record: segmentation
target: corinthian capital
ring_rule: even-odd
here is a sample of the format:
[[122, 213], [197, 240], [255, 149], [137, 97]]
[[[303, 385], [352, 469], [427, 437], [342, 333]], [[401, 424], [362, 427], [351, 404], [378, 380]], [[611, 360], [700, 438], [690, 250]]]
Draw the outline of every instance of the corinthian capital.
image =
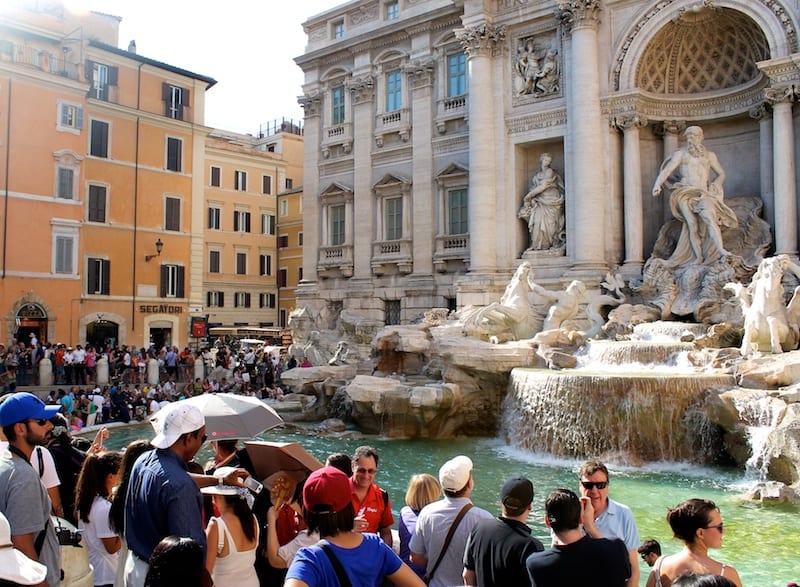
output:
[[792, 86], [780, 87], [768, 87], [764, 89], [765, 99], [771, 106], [781, 103], [794, 103], [798, 98], [798, 92], [793, 85]]
[[596, 28], [599, 22], [599, 13], [601, 8], [601, 4], [600, 0], [558, 0], [558, 4], [555, 12], [556, 16], [561, 22], [565, 29], [569, 31], [580, 28]]
[[632, 112], [628, 114], [623, 114], [615, 116], [612, 121], [612, 126], [624, 131], [634, 128], [642, 128], [648, 125], [650, 121], [645, 117]]
[[348, 87], [351, 93], [354, 105], [372, 101], [374, 97], [374, 76], [367, 74], [353, 78], [348, 81]]
[[505, 40], [506, 32], [504, 26], [498, 26], [488, 23], [484, 23], [480, 25], [468, 27], [456, 31], [456, 37], [461, 43], [469, 57], [477, 56], [481, 55], [488, 56], [494, 55], [500, 51]]
[[319, 115], [321, 111], [321, 107], [322, 97], [318, 91], [314, 91], [298, 97], [298, 102], [304, 110], [304, 113], [306, 118]]

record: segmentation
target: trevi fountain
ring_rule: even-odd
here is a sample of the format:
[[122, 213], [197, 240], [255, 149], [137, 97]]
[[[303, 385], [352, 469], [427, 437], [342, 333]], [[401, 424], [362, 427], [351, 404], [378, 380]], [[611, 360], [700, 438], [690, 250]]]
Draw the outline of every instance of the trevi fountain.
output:
[[[684, 131], [685, 145], [666, 158], [653, 187], [654, 196], [667, 189], [673, 218], [664, 224], [639, 279], [624, 279], [619, 271], [598, 277], [598, 288], [575, 279], [558, 291], [537, 284], [531, 262], [521, 259], [500, 300], [485, 306], [466, 306], [456, 313], [433, 307], [416, 324], [387, 326], [346, 310], [334, 316], [327, 307], [303, 307], [292, 313], [293, 354], [308, 357], [315, 367], [284, 372], [283, 379], [296, 393], [307, 396], [302, 420], [338, 417], [351, 421], [358, 429], [392, 438], [447, 438], [500, 435], [511, 446], [561, 457], [584, 458], [592, 455], [633, 466], [656, 462], [686, 462], [698, 465], [722, 465], [748, 470], [754, 482], [749, 497], [766, 501], [798, 500], [800, 483], [800, 311], [800, 264], [786, 254], [763, 257], [772, 243], [768, 224], [760, 218], [761, 202], [758, 197], [725, 197], [725, 172], [714, 153], [704, 145], [702, 128], [692, 125]], [[563, 182], [546, 153], [521, 203], [519, 215], [530, 231], [531, 250], [563, 247]]]

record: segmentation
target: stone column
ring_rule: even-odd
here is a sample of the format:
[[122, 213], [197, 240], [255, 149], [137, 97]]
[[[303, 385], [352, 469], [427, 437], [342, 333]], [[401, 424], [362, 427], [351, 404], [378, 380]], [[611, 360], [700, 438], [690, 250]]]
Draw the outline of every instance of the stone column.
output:
[[[408, 195], [404, 196], [404, 206], [409, 205], [413, 208], [408, 210], [413, 214], [413, 236], [404, 232], [404, 238], [411, 236], [413, 245], [413, 272], [409, 278], [417, 281], [423, 278], [432, 284], [434, 243], [436, 231], [435, 220], [436, 216], [434, 184], [431, 180], [435, 173], [433, 166], [434, 157], [431, 138], [435, 135], [433, 122], [434, 114], [433, 88], [435, 77], [435, 64], [432, 58], [411, 62], [406, 69], [411, 90], [412, 134], [414, 161], [412, 181], [413, 189], [413, 203]], [[411, 214], [404, 214], [404, 218], [411, 218]]]
[[622, 130], [624, 141], [623, 148], [624, 224], [625, 246], [625, 258], [622, 270], [625, 275], [640, 275], [643, 265], [643, 199], [640, 146], [640, 128], [649, 124], [646, 118], [633, 114], [616, 117], [615, 122], [616, 126]]
[[[687, 125], [685, 121], [680, 121], [668, 120], [663, 122], [661, 130], [663, 143], [663, 161], [667, 160], [674, 152], [678, 150], [680, 143], [680, 136], [685, 130]], [[663, 190], [661, 195], [662, 201], [663, 220], [665, 223], [673, 218], [670, 206], [670, 198], [668, 190]]]
[[793, 124], [792, 105], [797, 97], [792, 87], [787, 88], [767, 88], [765, 92], [767, 99], [772, 106], [773, 114], [773, 145], [775, 210], [780, 211], [775, 216], [775, 244], [776, 254], [785, 254], [797, 257], [797, 208], [796, 169]]
[[497, 241], [495, 237], [498, 228], [496, 208], [498, 198], [494, 156], [497, 147], [495, 139], [495, 120], [496, 104], [493, 84], [486, 82], [493, 79], [492, 66], [493, 57], [505, 40], [505, 28], [484, 23], [458, 30], [455, 34], [464, 47], [468, 60], [469, 99], [468, 110], [470, 131], [469, 156], [468, 218], [470, 238], [470, 273], [494, 273], [497, 268]]
[[749, 113], [751, 117], [759, 122], [760, 154], [760, 193], [763, 204], [763, 219], [771, 226], [775, 225], [774, 189], [773, 178], [773, 149], [772, 116], [768, 104], [765, 102], [751, 109]]
[[304, 278], [298, 286], [296, 293], [297, 297], [310, 297], [316, 294], [317, 271], [318, 257], [321, 244], [319, 236], [320, 232], [319, 179], [319, 158], [320, 116], [322, 104], [321, 95], [317, 90], [303, 96], [298, 100], [304, 110], [304, 134], [305, 138], [304, 147], [304, 180], [302, 200], [303, 206], [303, 234], [304, 238], [303, 257]]
[[572, 178], [572, 185], [567, 185], [565, 206], [568, 216], [572, 218], [572, 230], [567, 233], [567, 254], [572, 258], [576, 269], [595, 275], [597, 269], [605, 267], [605, 200], [608, 188], [606, 176], [603, 139], [605, 135], [604, 122], [600, 106], [600, 76], [598, 36], [599, 14], [601, 7], [601, 0], [558, 0], [557, 14], [570, 40], [569, 62], [564, 69], [569, 74], [570, 99], [567, 104], [567, 132], [571, 135], [574, 148], [567, 163], [571, 171], [567, 176]]
[[[346, 218], [346, 228], [352, 225], [353, 262], [354, 278], [371, 279], [371, 262], [374, 233], [375, 213], [373, 202], [372, 149], [374, 142], [374, 122], [375, 118], [374, 95], [374, 79], [372, 74], [364, 74], [353, 78], [349, 84], [353, 106], [353, 138], [354, 200], [351, 208], [353, 215]], [[378, 238], [382, 238], [381, 233], [377, 232]]]

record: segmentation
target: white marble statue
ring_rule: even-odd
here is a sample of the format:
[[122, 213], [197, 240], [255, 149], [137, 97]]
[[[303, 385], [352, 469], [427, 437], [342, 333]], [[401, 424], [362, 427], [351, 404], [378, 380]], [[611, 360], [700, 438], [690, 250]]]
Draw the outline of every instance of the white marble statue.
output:
[[784, 254], [762, 260], [751, 282], [747, 287], [737, 283], [729, 283], [725, 287], [739, 299], [744, 319], [744, 331], [741, 348], [741, 355], [746, 356], [756, 351], [776, 353], [796, 349], [800, 338], [798, 323], [800, 319], [800, 286], [796, 287], [789, 304], [785, 305], [782, 281], [785, 272], [790, 272], [800, 279], [800, 267]]
[[516, 68], [521, 80], [519, 95], [529, 95], [540, 96], [557, 93], [560, 88], [560, 77], [557, 58], [557, 52], [553, 49], [548, 49], [543, 56], [540, 48], [538, 51], [533, 38], [528, 38], [521, 41], [517, 49]]
[[548, 153], [543, 153], [540, 157], [540, 170], [532, 177], [530, 191], [523, 197], [523, 203], [518, 216], [527, 220], [530, 237], [530, 245], [529, 250], [546, 250], [561, 247], [565, 242], [564, 187], [562, 177], [551, 168], [552, 156]]
[[[674, 152], [663, 164], [653, 186], [653, 196], [658, 196], [670, 175], [678, 169], [681, 177], [672, 187], [670, 205], [673, 215], [683, 223], [677, 246], [669, 260], [671, 266], [679, 266], [691, 263], [701, 265], [708, 265], [730, 254], [723, 246], [720, 226], [737, 227], [737, 219], [734, 213], [724, 202], [723, 184], [725, 173], [716, 156], [703, 145], [703, 130], [697, 126], [689, 126], [684, 133], [688, 145]], [[711, 181], [712, 172], [717, 176]]]
[[578, 280], [573, 280], [564, 291], [550, 291], [534, 283], [530, 285], [532, 293], [550, 300], [551, 304], [546, 315], [542, 330], [545, 331], [562, 328], [566, 322], [575, 318], [580, 310], [580, 306], [585, 300], [586, 289], [584, 283]]

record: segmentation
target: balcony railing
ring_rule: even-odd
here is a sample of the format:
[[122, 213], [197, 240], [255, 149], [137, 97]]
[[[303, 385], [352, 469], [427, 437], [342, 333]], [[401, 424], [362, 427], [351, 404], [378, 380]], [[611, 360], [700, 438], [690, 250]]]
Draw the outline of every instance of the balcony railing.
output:
[[437, 110], [435, 122], [439, 132], [444, 133], [446, 129], [446, 124], [448, 120], [465, 119], [468, 117], [468, 96], [465, 94], [458, 96], [445, 98], [437, 101]]
[[347, 122], [342, 124], [327, 126], [323, 128], [323, 135], [321, 144], [324, 154], [333, 146], [341, 145], [346, 153], [349, 153], [352, 148], [353, 136], [352, 123]]
[[469, 245], [469, 234], [463, 234], [459, 235], [445, 235], [437, 236], [435, 241], [434, 264], [438, 270], [445, 271], [447, 261], [461, 261], [468, 264], [470, 256]]
[[79, 80], [79, 69], [78, 64], [68, 62], [64, 55], [49, 52], [29, 46], [15, 44], [8, 40], [0, 42], [0, 60], [33, 67], [52, 74], [74, 80]]
[[400, 109], [390, 112], [383, 113], [376, 115], [375, 133], [376, 143], [380, 148], [383, 144], [383, 137], [388, 134], [395, 133], [399, 134], [401, 140], [406, 141], [409, 139], [411, 126], [410, 119], [410, 109]]

